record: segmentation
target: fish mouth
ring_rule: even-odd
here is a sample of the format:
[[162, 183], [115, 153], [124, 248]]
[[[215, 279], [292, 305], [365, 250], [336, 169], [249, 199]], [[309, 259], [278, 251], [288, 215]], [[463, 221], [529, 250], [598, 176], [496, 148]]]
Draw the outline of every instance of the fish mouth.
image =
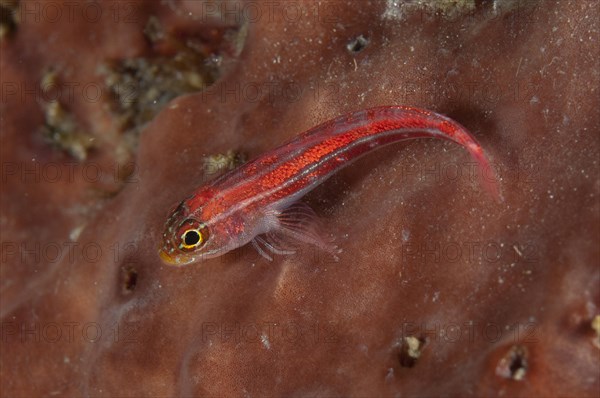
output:
[[164, 249], [160, 249], [158, 253], [162, 261], [168, 264], [172, 265], [176, 264], [175, 259], [167, 253]]
[[193, 258], [187, 259], [183, 259], [180, 257], [175, 257], [169, 254], [166, 250], [161, 248], [159, 251], [159, 256], [164, 263], [168, 265], [181, 266], [188, 264], [194, 261], [194, 259]]

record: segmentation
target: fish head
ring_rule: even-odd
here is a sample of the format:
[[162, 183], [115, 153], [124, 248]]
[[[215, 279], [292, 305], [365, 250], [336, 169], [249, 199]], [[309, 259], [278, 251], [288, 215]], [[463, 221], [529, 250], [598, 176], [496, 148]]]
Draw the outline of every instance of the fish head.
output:
[[235, 229], [231, 227], [232, 222], [231, 217], [225, 217], [226, 209], [218, 203], [213, 192], [209, 189], [201, 189], [189, 198], [178, 204], [170, 213], [164, 227], [161, 244], [159, 250], [159, 255], [163, 262], [169, 265], [182, 266], [199, 261], [217, 257], [234, 248]]

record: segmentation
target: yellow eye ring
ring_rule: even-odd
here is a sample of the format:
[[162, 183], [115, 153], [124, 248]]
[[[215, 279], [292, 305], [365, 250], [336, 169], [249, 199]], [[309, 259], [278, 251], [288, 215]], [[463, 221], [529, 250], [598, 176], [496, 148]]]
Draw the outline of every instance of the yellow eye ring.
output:
[[188, 250], [196, 248], [204, 242], [204, 238], [202, 232], [198, 229], [187, 229], [181, 236], [181, 241], [180, 248]]
[[194, 219], [188, 219], [181, 223], [178, 230], [179, 242], [178, 249], [187, 252], [196, 250], [206, 244], [210, 236], [209, 229], [205, 224]]

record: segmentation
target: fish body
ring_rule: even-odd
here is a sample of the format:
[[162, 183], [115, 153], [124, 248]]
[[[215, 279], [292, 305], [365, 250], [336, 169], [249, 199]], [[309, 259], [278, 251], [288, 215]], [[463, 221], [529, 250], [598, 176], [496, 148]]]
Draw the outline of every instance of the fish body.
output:
[[[282, 254], [293, 252], [285, 242], [296, 241], [313, 244], [330, 252], [334, 246], [324, 238], [319, 230], [317, 217], [311, 208], [299, 201], [303, 196], [338, 171], [362, 156], [384, 146], [400, 141], [419, 138], [439, 138], [455, 142], [465, 147], [481, 168], [489, 173], [490, 165], [481, 146], [464, 127], [446, 116], [427, 110], [404, 106], [384, 106], [350, 113], [323, 123], [301, 134], [280, 146], [198, 188], [172, 211], [167, 221], [159, 254], [166, 264], [183, 265], [203, 259], [213, 258], [251, 242], [264, 257], [271, 259], [269, 253]], [[486, 184], [494, 196], [499, 197], [495, 179], [486, 179]]]

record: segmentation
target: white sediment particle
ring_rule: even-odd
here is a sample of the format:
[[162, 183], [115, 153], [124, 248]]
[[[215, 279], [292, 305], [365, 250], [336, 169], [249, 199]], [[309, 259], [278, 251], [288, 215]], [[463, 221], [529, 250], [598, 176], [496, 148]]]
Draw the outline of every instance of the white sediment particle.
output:
[[271, 346], [267, 335], [263, 334], [261, 334], [261, 341], [264, 347], [268, 350], [272, 347]]

